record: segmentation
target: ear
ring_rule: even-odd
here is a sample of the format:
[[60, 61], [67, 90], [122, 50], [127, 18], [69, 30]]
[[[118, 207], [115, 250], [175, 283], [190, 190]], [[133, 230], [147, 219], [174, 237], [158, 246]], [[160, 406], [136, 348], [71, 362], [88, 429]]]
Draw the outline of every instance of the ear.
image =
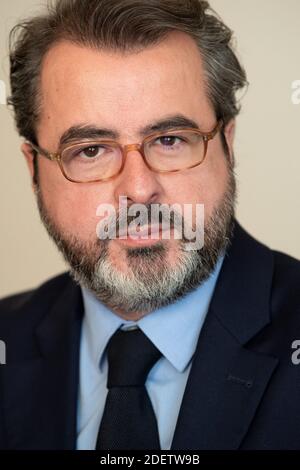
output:
[[22, 152], [25, 158], [30, 175], [32, 183], [32, 188], [34, 192], [36, 191], [37, 187], [36, 188], [35, 177], [34, 158], [34, 151], [29, 143], [26, 142], [22, 144], [21, 149]]
[[234, 164], [234, 149], [233, 149], [235, 133], [236, 125], [235, 119], [231, 119], [227, 124], [224, 130], [224, 133], [227, 144], [229, 151], [230, 163], [231, 161], [232, 167]]

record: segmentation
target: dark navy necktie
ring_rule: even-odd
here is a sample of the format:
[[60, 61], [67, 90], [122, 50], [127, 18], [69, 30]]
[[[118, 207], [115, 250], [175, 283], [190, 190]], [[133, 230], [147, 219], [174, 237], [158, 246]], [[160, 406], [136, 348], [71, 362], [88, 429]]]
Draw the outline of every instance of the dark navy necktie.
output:
[[158, 429], [155, 414], [145, 386], [146, 379], [151, 369], [161, 356], [160, 352], [155, 346], [144, 334], [140, 329], [125, 331], [119, 329], [111, 338], [107, 346], [108, 368], [108, 377], [107, 384], [108, 392], [103, 415], [98, 434], [96, 446], [96, 450], [155, 450], [160, 449]]

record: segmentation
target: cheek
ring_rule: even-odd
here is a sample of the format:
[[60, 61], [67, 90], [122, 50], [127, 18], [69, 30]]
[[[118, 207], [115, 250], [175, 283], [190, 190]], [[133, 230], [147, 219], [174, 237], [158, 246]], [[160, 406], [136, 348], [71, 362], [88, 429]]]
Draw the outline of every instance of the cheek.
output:
[[100, 218], [96, 215], [98, 206], [104, 200], [106, 203], [104, 192], [98, 187], [78, 184], [70, 182], [51, 169], [44, 167], [40, 172], [40, 186], [44, 205], [50, 218], [62, 232], [74, 235], [77, 238], [83, 240], [94, 239], [96, 236], [96, 228]]
[[[210, 162], [201, 166], [201, 167], [192, 169], [180, 175], [173, 175], [168, 184], [168, 189], [169, 199], [172, 203], [187, 204], [204, 204], [205, 218], [210, 217], [214, 209], [221, 201], [225, 193], [229, 175], [225, 157], [224, 155], [218, 155], [218, 158], [212, 158]], [[195, 214], [195, 209], [192, 210]]]

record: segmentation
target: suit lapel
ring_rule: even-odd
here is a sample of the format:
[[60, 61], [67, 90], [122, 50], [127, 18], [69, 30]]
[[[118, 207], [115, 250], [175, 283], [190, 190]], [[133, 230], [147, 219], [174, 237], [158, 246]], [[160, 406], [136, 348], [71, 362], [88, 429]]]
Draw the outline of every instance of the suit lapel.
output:
[[273, 257], [272, 252], [251, 238], [240, 226], [236, 224], [233, 242], [224, 261], [207, 317], [201, 332], [183, 399], [171, 448], [176, 449], [205, 450], [224, 449], [238, 449], [249, 427], [278, 362], [276, 358], [260, 354], [251, 350], [246, 344], [270, 322], [269, 313], [269, 299], [273, 270]]
[[72, 282], [68, 282], [68, 284], [60, 294], [58, 299], [37, 329], [36, 334], [36, 341], [41, 354], [30, 360], [7, 364], [3, 371], [4, 406], [7, 432], [9, 440], [9, 448], [16, 449], [70, 449], [75, 448], [76, 438], [76, 408], [78, 384], [79, 352], [79, 343], [82, 312], [82, 306], [80, 289]]
[[256, 354], [242, 347], [228, 331], [219, 322], [210, 311], [210, 316], [200, 337], [199, 343], [186, 388], [171, 449], [192, 450], [237, 449], [246, 433], [267, 385], [277, 363], [276, 359]]

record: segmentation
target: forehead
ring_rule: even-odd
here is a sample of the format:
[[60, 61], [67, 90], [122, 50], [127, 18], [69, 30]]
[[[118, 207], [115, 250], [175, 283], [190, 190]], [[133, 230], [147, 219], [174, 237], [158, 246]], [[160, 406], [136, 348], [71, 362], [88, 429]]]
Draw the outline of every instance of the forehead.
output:
[[168, 114], [183, 113], [196, 120], [197, 116], [201, 120], [204, 115], [212, 115], [212, 109], [206, 95], [205, 76], [202, 58], [197, 46], [191, 37], [182, 33], [172, 33], [159, 44], [134, 53], [123, 53], [92, 49], [65, 41], [53, 46], [44, 59], [41, 76], [42, 114], [42, 122], [48, 124], [53, 131], [60, 132], [68, 126], [83, 122], [90, 123], [99, 123], [109, 126], [126, 129], [129, 135], [135, 133], [138, 127]]

